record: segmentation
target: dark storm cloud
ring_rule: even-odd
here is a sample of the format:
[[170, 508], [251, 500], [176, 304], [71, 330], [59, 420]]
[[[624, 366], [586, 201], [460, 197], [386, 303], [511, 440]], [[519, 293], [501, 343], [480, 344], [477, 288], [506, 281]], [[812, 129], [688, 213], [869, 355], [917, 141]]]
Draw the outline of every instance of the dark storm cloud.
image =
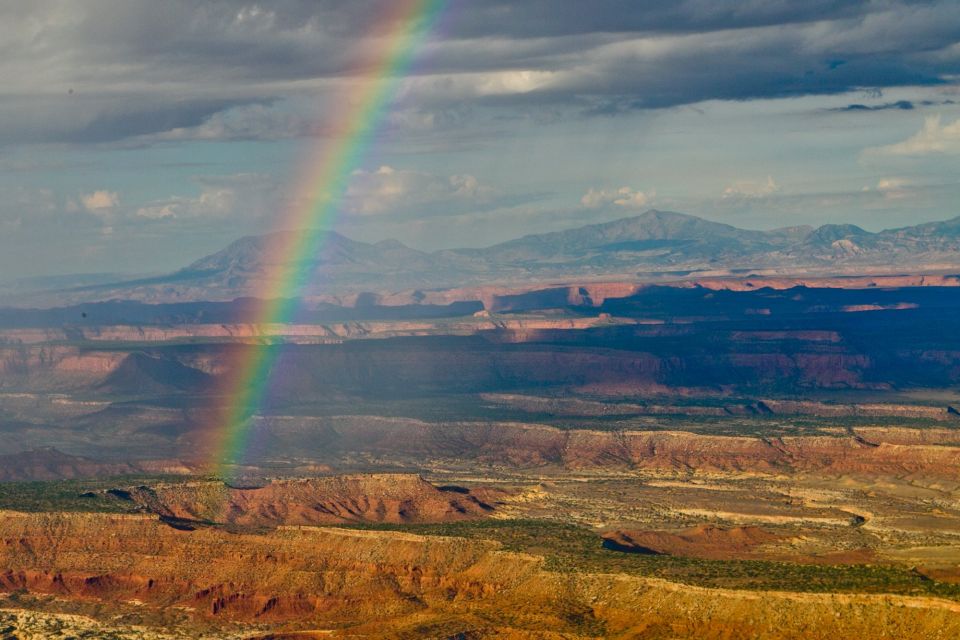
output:
[[[434, 110], [473, 104], [570, 106], [575, 113], [598, 114], [689, 104], [711, 99], [737, 100], [845, 92], [852, 89], [941, 84], [960, 72], [960, 2], [885, 0], [870, 2], [755, 0], [726, 1], [526, 0], [520, 2], [451, 0], [433, 40], [404, 90], [402, 103]], [[377, 32], [371, 33], [390, 0], [165, 1], [129, 0], [21, 0], [0, 6], [0, 142], [101, 142], [178, 130], [183, 136], [229, 108], [330, 91], [329, 81], [364, 71], [358, 49], [376, 47]], [[292, 135], [286, 120], [257, 111], [265, 130], [276, 125], [279, 137]]]
[[937, 101], [925, 100], [920, 101], [900, 100], [899, 101], [870, 105], [859, 103], [850, 104], [844, 107], [833, 109], [830, 111], [853, 112], [860, 112], [883, 111], [895, 110], [908, 111], [913, 110], [918, 106], [928, 106], [951, 105], [956, 103], [950, 99]]
[[[25, 127], [21, 122], [10, 128], [0, 123], [0, 134], [9, 142], [34, 143], [64, 142], [77, 144], [111, 142], [186, 127], [196, 127], [207, 121], [211, 116], [237, 105], [250, 102], [225, 99], [173, 100], [168, 102], [154, 98], [147, 100], [135, 96], [112, 96], [107, 100], [97, 99], [82, 105], [80, 100], [69, 100], [46, 105], [45, 111], [49, 118]], [[16, 123], [15, 118], [6, 122]], [[6, 111], [0, 106], [0, 114]]]
[[470, 37], [498, 36], [529, 37], [560, 36], [601, 32], [612, 33], [644, 32], [679, 33], [798, 23], [819, 20], [828, 20], [860, 16], [868, 11], [867, 3], [859, 1], [808, 0], [804, 2], [781, 0], [658, 0], [639, 2], [635, 0], [593, 0], [589, 2], [566, 2], [555, 0], [527, 0], [522, 2], [493, 1], [476, 3], [460, 2], [457, 6], [457, 18], [451, 28], [455, 34]]
[[848, 105], [844, 107], [832, 110], [836, 111], [873, 111], [896, 110], [912, 110], [916, 107], [913, 102], [906, 100], [901, 100], [896, 102], [873, 105], [868, 105], [857, 103]]

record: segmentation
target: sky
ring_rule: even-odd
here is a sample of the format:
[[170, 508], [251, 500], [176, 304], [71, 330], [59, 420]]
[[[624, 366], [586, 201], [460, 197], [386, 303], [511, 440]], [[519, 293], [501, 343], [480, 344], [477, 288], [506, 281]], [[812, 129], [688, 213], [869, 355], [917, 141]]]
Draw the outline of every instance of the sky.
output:
[[[960, 1], [726, 0], [448, 0], [432, 35], [418, 48], [367, 154], [359, 159], [332, 225], [342, 234], [365, 242], [394, 238], [420, 249], [489, 245], [523, 235], [612, 220], [654, 209], [678, 211], [747, 228], [850, 223], [877, 230], [960, 216]], [[357, 61], [384, 43], [387, 0], [205, 0], [8, 0], [0, 5], [0, 279], [83, 273], [149, 274], [175, 270], [245, 235], [275, 231], [284, 211], [297, 206], [295, 185], [315, 151], [330, 142], [330, 106], [361, 83], [377, 82]]]

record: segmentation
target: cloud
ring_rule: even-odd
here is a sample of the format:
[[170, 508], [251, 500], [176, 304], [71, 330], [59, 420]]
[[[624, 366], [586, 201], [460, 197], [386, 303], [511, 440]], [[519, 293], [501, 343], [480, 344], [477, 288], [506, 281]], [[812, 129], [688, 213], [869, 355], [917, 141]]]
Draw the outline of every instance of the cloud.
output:
[[194, 196], [174, 196], [145, 203], [131, 212], [132, 219], [149, 220], [231, 219], [235, 222], [268, 216], [285, 203], [279, 196], [279, 184], [268, 175], [242, 173], [228, 176], [203, 176], [193, 179], [200, 187], [200, 192]]
[[193, 176], [194, 194], [179, 194], [146, 202], [137, 200], [129, 192], [97, 189], [64, 196], [49, 188], [0, 187], [0, 239], [4, 242], [0, 255], [0, 270], [6, 277], [43, 273], [78, 273], [120, 269], [135, 273], [178, 268], [199, 256], [219, 249], [236, 236], [259, 232], [268, 227], [273, 215], [286, 206], [281, 185], [268, 174], [238, 173], [227, 175]]
[[616, 33], [642, 31], [655, 31], [673, 33], [719, 29], [733, 29], [775, 24], [782, 25], [855, 16], [863, 13], [862, 3], [850, 1], [809, 0], [801, 4], [781, 2], [739, 2], [731, 0], [646, 0], [642, 10], [626, 11], [623, 0], [593, 0], [588, 3], [571, 3], [554, 0], [529, 0], [519, 3], [508, 0], [491, 0], [483, 3], [465, 3], [460, 18], [452, 27], [460, 34], [479, 37], [495, 34], [508, 34], [515, 37], [535, 35], [541, 36], [565, 36], [599, 32]]
[[894, 110], [897, 111], [911, 111], [919, 107], [941, 106], [952, 105], [956, 104], [956, 101], [951, 99], [942, 99], [936, 100], [926, 99], [917, 101], [904, 99], [892, 102], [873, 104], [853, 103], [842, 107], [829, 109], [829, 111], [840, 112], [863, 112], [886, 111]]
[[98, 190], [89, 194], [81, 195], [79, 199], [81, 205], [86, 211], [95, 215], [105, 215], [111, 213], [117, 208], [120, 203], [119, 194], [115, 192], [104, 190]]
[[738, 181], [726, 187], [721, 196], [722, 199], [756, 199], [764, 198], [779, 193], [781, 188], [770, 175], [765, 181], [744, 180]]
[[879, 180], [876, 189], [882, 191], [886, 191], [897, 190], [910, 183], [908, 181], [902, 178], [895, 178], [884, 178]]
[[[459, 4], [442, 18], [444, 29], [426, 43], [402, 86], [398, 110], [418, 108], [420, 117], [409, 116], [411, 126], [434, 126], [428, 113], [456, 107], [497, 104], [568, 107], [575, 114], [661, 108], [715, 99], [734, 100], [847, 92], [864, 88], [943, 84], [960, 74], [960, 6], [954, 0], [864, 2], [816, 0], [800, 3], [711, 0], [649, 1], [639, 10], [625, 10], [623, 0], [577, 3], [564, 0], [495, 1]], [[375, 53], [382, 50], [394, 24], [369, 18], [388, 14], [392, 0], [318, 1], [286, 0], [264, 3], [242, 0], [210, 2], [131, 0], [16, 0], [0, 5], [0, 69], [5, 97], [0, 103], [0, 144], [63, 142], [78, 144], [112, 142], [133, 138], [146, 142], [294, 138], [322, 133], [322, 109], [311, 109], [371, 78]]]
[[909, 198], [916, 190], [915, 185], [910, 180], [899, 177], [888, 177], [879, 179], [874, 188], [864, 187], [862, 192], [866, 193], [872, 191], [878, 193], [884, 200], [891, 201], [901, 200]]
[[11, 229], [29, 225], [40, 219], [48, 220], [60, 210], [56, 195], [50, 188], [5, 187], [0, 185], [0, 226]]
[[134, 215], [139, 218], [157, 220], [178, 218], [213, 217], [226, 217], [232, 212], [236, 201], [236, 193], [229, 189], [205, 189], [196, 197], [189, 197], [177, 196], [164, 200], [149, 203], [135, 210]]
[[913, 110], [915, 107], [914, 103], [908, 100], [899, 100], [899, 101], [874, 105], [867, 105], [859, 103], [851, 104], [835, 110], [840, 111], [872, 111], [895, 110]]
[[[94, 238], [99, 238], [111, 233], [113, 221], [118, 219], [120, 199], [116, 192], [100, 190], [65, 198], [49, 188], [16, 187], [12, 188], [0, 186], [0, 227], [3, 231], [4, 251], [0, 253], [20, 253], [26, 256], [24, 243], [27, 239], [40, 242], [40, 250], [36, 255], [45, 255], [42, 240], [47, 239], [51, 245], [75, 243], [79, 247]], [[59, 260], [63, 255], [57, 255], [51, 259]]]
[[884, 146], [870, 148], [865, 151], [865, 155], [888, 156], [920, 156], [934, 154], [953, 154], [960, 153], [960, 118], [950, 123], [942, 124], [941, 115], [934, 115], [926, 118], [920, 131], [909, 138], [898, 143]]
[[630, 209], [639, 209], [648, 206], [655, 196], [655, 192], [643, 192], [625, 186], [615, 190], [609, 190], [590, 188], [581, 198], [581, 204], [587, 208], [594, 209], [612, 205]]
[[[820, 7], [799, 20], [783, 11], [767, 14], [783, 21], [749, 20], [763, 12], [755, 5], [730, 12], [740, 17], [725, 22], [705, 3], [685, 3], [704, 19], [680, 19], [671, 27], [644, 30], [616, 29], [611, 33], [547, 38], [537, 41], [540, 48], [531, 50], [532, 43], [492, 38], [474, 42], [470, 54], [476, 60], [502, 60], [502, 68], [489, 68], [417, 78], [420, 98], [439, 100], [465, 99], [520, 103], [585, 103], [593, 113], [615, 113], [633, 109], [662, 108], [714, 99], [733, 100], [839, 93], [871, 87], [939, 84], [948, 81], [960, 65], [960, 51], [952, 48], [960, 30], [941, 21], [960, 18], [960, 8], [942, 1], [918, 5], [890, 1], [832, 13]], [[456, 51], [460, 43], [450, 43], [442, 52]]]
[[257, 104], [241, 105], [211, 114], [200, 123], [192, 126], [174, 128], [158, 133], [145, 135], [140, 138], [141, 142], [200, 140], [224, 141], [229, 140], [274, 140], [307, 137], [323, 133], [315, 119], [289, 105], [265, 104]]
[[472, 175], [460, 174], [445, 176], [411, 170], [397, 169], [390, 166], [382, 166], [375, 171], [357, 170], [352, 175], [344, 197], [345, 208], [352, 213], [360, 215], [379, 215], [391, 213], [429, 213], [428, 209], [441, 205], [447, 211], [456, 210], [485, 203], [494, 196], [493, 189], [482, 184]]
[[117, 93], [108, 89], [102, 91], [98, 89], [91, 95], [80, 94], [12, 96], [0, 102], [0, 144], [32, 144], [65, 143], [77, 145], [115, 142], [166, 131], [199, 126], [215, 114], [233, 107], [240, 102], [254, 102], [260, 99], [211, 98], [186, 95], [174, 99], [151, 90]]

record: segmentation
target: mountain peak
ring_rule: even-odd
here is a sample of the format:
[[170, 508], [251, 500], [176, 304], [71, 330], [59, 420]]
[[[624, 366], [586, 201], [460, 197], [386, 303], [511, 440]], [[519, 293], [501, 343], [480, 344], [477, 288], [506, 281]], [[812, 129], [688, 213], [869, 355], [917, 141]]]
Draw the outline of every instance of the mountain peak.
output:
[[[301, 293], [304, 297], [343, 292], [379, 292], [503, 283], [538, 279], [542, 281], [590, 277], [645, 278], [645, 274], [743, 269], [775, 269], [782, 273], [870, 271], [885, 270], [894, 264], [904, 268], [960, 264], [960, 218], [873, 233], [851, 224], [828, 224], [815, 229], [799, 226], [764, 231], [744, 229], [682, 213], [650, 209], [636, 215], [561, 231], [531, 235], [484, 248], [443, 250], [430, 253], [413, 249], [396, 240], [384, 240], [373, 244], [352, 240], [336, 232], [327, 232], [307, 267], [310, 275]], [[306, 231], [284, 231], [262, 236], [247, 236], [175, 273], [145, 280], [99, 285], [78, 290], [78, 301], [117, 298], [151, 300], [228, 299], [259, 294], [270, 271], [297, 256], [283, 255], [272, 247], [284, 247], [286, 236]]]
[[824, 244], [829, 245], [837, 241], [863, 238], [873, 235], [869, 232], [856, 225], [850, 224], [825, 224], [815, 229], [806, 237], [806, 244]]
[[378, 242], [373, 246], [383, 249], [408, 249], [409, 247], [400, 241], [395, 239], [385, 239]]

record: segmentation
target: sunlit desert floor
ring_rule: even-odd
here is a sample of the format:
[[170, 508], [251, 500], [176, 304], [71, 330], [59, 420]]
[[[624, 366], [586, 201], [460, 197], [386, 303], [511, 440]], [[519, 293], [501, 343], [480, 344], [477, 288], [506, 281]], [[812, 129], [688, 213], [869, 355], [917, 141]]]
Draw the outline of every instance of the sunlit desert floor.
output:
[[[624, 299], [622, 317], [575, 311], [289, 328], [290, 336], [229, 334], [232, 327], [103, 327], [79, 336], [18, 329], [0, 347], [0, 638], [389, 638], [919, 639], [960, 637], [960, 344], [940, 326], [954, 317], [914, 307], [879, 312], [853, 324], [847, 311], [745, 314], [757, 301], [796, 306], [797, 292], [744, 293], [748, 302], [719, 302], [721, 316], [694, 316], [714, 295], [697, 290], [680, 311], [668, 305], [649, 323], [650, 298]], [[216, 384], [236, 355], [255, 348], [276, 349], [277, 386], [243, 427], [247, 445], [224, 465], [214, 465], [209, 445], [230, 400]]]

